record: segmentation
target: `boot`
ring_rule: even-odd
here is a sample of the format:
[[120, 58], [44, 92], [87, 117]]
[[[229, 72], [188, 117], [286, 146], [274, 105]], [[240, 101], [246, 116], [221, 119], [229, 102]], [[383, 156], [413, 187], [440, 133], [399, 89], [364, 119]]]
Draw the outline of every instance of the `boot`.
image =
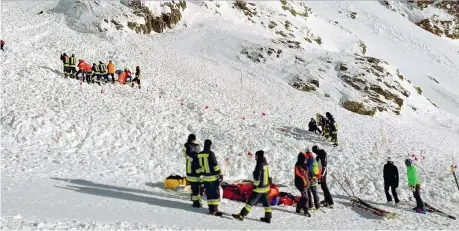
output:
[[298, 209], [297, 207], [296, 212], [296, 213], [300, 214], [302, 210], [303, 209]]
[[262, 217], [261, 216], [260, 221], [268, 223], [271, 223], [271, 219], [269, 218]]
[[238, 219], [236, 220], [243, 221], [244, 219], [244, 217], [239, 214], [232, 214], [233, 218]]
[[200, 202], [198, 201], [193, 201], [193, 203], [192, 207], [197, 208], [201, 208], [202, 207]]
[[304, 214], [305, 216], [310, 217], [311, 217], [311, 214], [307, 211], [305, 211]]

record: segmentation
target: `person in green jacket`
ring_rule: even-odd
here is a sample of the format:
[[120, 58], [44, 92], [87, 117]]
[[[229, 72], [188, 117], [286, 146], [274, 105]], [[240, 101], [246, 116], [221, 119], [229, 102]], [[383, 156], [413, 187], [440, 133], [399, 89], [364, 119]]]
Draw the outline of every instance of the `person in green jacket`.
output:
[[410, 159], [406, 159], [405, 162], [407, 169], [408, 185], [413, 192], [413, 196], [416, 200], [416, 207], [412, 209], [418, 212], [424, 212], [424, 205], [422, 200], [420, 196], [420, 184], [418, 178], [416, 169], [412, 164], [412, 160]]

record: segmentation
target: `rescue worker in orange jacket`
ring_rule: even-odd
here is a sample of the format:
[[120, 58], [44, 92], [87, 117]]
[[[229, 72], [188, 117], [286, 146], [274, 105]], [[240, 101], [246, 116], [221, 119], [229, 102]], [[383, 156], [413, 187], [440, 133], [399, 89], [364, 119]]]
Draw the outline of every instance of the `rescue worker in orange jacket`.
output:
[[306, 158], [305, 154], [303, 153], [299, 153], [298, 156], [297, 161], [295, 165], [295, 187], [300, 191], [301, 197], [297, 205], [296, 209], [296, 213], [301, 213], [303, 209], [303, 211], [304, 215], [309, 217], [311, 216], [309, 212], [308, 211], [308, 190], [310, 186], [309, 177], [309, 171], [307, 167]]
[[107, 70], [108, 76], [111, 76], [112, 80], [113, 85], [115, 83], [115, 79], [114, 75], [115, 73], [115, 69], [114, 65], [111, 60], [110, 60], [108, 64], [107, 65]]
[[82, 59], [80, 59], [78, 65], [78, 69], [79, 69], [76, 73], [76, 79], [79, 79], [79, 74], [83, 75], [82, 76], [82, 79], [83, 83], [86, 77], [86, 64], [84, 60]]

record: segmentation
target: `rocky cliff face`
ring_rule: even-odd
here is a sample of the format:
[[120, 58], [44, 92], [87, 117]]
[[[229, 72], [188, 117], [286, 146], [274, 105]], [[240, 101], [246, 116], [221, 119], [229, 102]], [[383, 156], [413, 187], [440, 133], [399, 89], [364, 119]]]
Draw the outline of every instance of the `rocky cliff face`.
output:
[[123, 31], [146, 34], [155, 33], [161, 33], [176, 26], [182, 18], [182, 13], [186, 8], [186, 1], [173, 2], [163, 2], [132, 0], [60, 0], [56, 7], [52, 10], [57, 13], [63, 13], [69, 27], [82, 32], [89, 32], [93, 33]]

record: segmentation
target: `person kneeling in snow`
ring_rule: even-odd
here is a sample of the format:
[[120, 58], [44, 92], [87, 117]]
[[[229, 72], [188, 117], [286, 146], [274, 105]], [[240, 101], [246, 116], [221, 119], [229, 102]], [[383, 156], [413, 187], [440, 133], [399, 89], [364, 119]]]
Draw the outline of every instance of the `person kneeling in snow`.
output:
[[260, 218], [260, 220], [267, 223], [271, 223], [272, 213], [272, 209], [270, 206], [268, 193], [270, 189], [269, 184], [269, 169], [267, 161], [264, 157], [264, 151], [260, 150], [255, 153], [256, 162], [256, 166], [253, 173], [254, 181], [254, 189], [249, 198], [246, 205], [242, 209], [239, 214], [232, 214], [233, 217], [241, 221], [250, 213], [252, 207], [259, 202], [262, 203], [265, 210], [265, 216]]
[[308, 125], [308, 128], [309, 132], [314, 132], [314, 133], [318, 132], [320, 135], [321, 131], [319, 128], [318, 128], [316, 120], [313, 119], [315, 118], [311, 118], [311, 120]]

